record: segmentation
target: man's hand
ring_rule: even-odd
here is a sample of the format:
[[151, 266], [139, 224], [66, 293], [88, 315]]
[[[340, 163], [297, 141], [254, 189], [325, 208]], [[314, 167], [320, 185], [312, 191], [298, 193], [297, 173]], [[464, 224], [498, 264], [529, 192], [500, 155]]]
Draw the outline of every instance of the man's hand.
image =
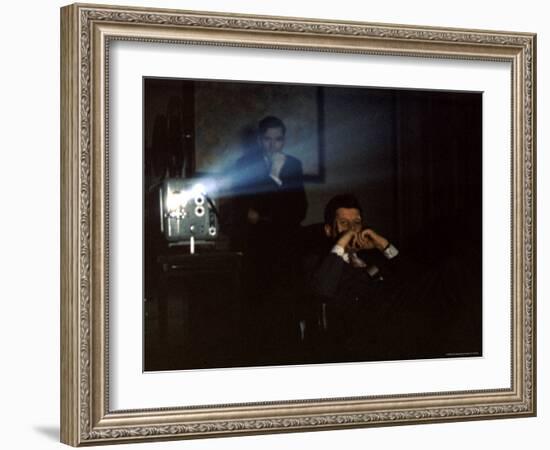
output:
[[358, 250], [365, 249], [377, 249], [383, 251], [389, 245], [389, 241], [375, 232], [374, 230], [370, 229], [365, 229], [360, 232], [356, 234], [356, 238], [354, 240], [352, 244], [354, 249]]
[[354, 230], [350, 230], [340, 235], [336, 243], [336, 245], [337, 245], [347, 250], [349, 250], [350, 245], [352, 241], [353, 240], [354, 240], [356, 236], [356, 232], [352, 231]]
[[273, 177], [279, 178], [280, 172], [283, 166], [286, 159], [286, 157], [284, 153], [280, 152], [276, 152], [276, 153], [271, 154], [270, 158], [271, 160], [271, 166], [270, 175], [275, 176]]

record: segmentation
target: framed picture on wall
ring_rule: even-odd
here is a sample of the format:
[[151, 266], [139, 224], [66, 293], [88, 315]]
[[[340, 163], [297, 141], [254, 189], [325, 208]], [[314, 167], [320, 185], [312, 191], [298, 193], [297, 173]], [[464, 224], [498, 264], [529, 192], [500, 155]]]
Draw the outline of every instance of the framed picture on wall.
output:
[[101, 6], [74, 5], [62, 8], [62, 346], [62, 442], [75, 445], [457, 420], [531, 416], [536, 412], [534, 263], [535, 41], [534, 34], [428, 28]]

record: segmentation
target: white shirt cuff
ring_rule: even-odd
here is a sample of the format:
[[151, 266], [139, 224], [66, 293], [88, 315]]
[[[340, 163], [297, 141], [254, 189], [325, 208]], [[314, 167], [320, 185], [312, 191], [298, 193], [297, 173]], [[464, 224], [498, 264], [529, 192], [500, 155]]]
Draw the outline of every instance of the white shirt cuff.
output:
[[338, 245], [334, 245], [331, 251], [333, 253], [339, 256], [343, 256], [345, 252], [345, 250], [342, 246]]
[[342, 258], [345, 262], [349, 262], [349, 257], [348, 253], [346, 253], [344, 248], [339, 245], [334, 245], [334, 246], [331, 251], [331, 253], [333, 253]]
[[387, 248], [382, 252], [387, 259], [391, 259], [397, 256], [399, 253], [398, 249], [391, 244], [389, 244]]

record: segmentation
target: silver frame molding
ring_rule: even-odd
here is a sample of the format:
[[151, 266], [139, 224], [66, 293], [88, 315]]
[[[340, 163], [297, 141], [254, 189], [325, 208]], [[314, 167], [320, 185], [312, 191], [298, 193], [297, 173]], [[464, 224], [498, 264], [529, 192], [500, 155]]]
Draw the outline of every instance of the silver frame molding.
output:
[[[457, 29], [228, 14], [75, 4], [61, 8], [61, 406], [61, 441], [73, 446], [157, 440], [320, 430], [343, 428], [534, 416], [536, 412], [536, 210], [536, 147], [536, 34]], [[131, 411], [113, 411], [109, 408], [108, 383], [108, 242], [107, 238], [108, 202], [108, 71], [109, 43], [113, 40], [127, 40], [206, 44], [210, 45], [423, 57], [505, 61], [512, 64], [512, 137], [512, 219], [511, 230], [512, 252], [512, 329], [511, 386], [507, 389], [315, 400]]]

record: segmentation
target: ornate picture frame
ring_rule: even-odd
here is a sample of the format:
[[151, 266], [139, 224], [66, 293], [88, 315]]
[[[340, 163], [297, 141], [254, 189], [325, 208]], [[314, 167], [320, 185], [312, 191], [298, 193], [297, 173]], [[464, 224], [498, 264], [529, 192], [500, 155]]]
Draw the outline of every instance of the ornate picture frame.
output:
[[[61, 8], [61, 386], [61, 441], [72, 446], [266, 433], [307, 431], [359, 427], [534, 416], [536, 412], [536, 115], [536, 35], [529, 33], [452, 29], [229, 14], [76, 4]], [[199, 44], [217, 47], [247, 48], [448, 60], [506, 62], [511, 66], [511, 148], [502, 156], [511, 158], [510, 189], [511, 196], [509, 237], [511, 242], [510, 331], [510, 386], [485, 389], [413, 392], [382, 395], [365, 395], [272, 401], [238, 401], [227, 404], [183, 405], [136, 409], [114, 409], [111, 404], [110, 367], [110, 317], [109, 286], [111, 282], [109, 228], [109, 186], [112, 181], [109, 163], [109, 81], [110, 45], [116, 41], [152, 42], [162, 44]]]

